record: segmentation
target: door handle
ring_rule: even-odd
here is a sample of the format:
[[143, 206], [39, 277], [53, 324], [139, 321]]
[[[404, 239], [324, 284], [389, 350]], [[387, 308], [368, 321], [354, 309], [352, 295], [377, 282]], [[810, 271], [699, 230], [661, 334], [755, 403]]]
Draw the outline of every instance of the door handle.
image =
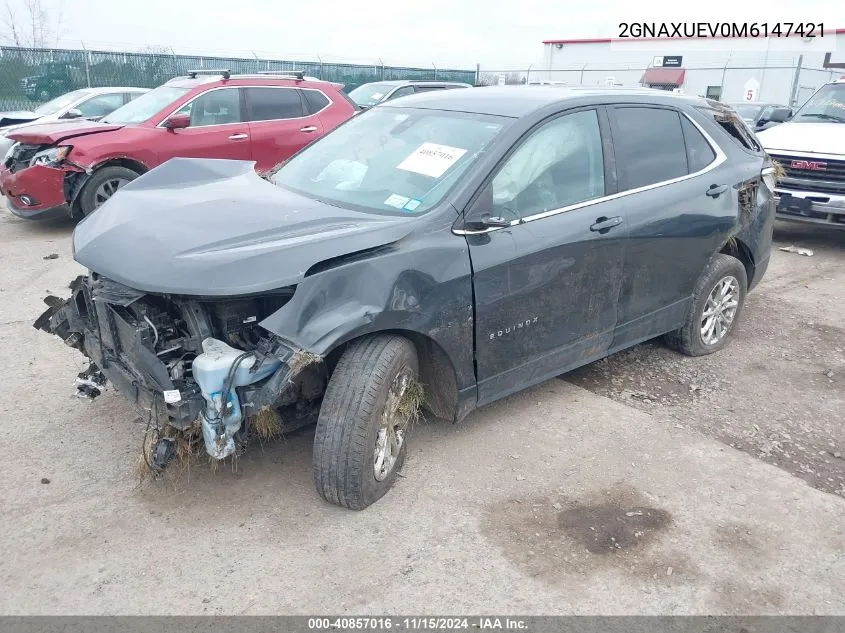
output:
[[598, 232], [603, 234], [608, 232], [610, 229], [623, 223], [623, 219], [621, 216], [607, 217], [603, 216], [596, 219], [596, 222], [590, 226], [590, 230], [594, 232]]
[[706, 195], [711, 197], [716, 198], [720, 195], [726, 192], [729, 186], [725, 184], [719, 185], [714, 184], [707, 190]]
[[305, 126], [307, 127], [300, 128], [300, 132], [304, 132], [308, 133], [317, 131], [318, 128], [315, 126]]
[[229, 140], [241, 140], [246, 139], [248, 138], [248, 134], [242, 133], [235, 133], [237, 134], [233, 134], [228, 137]]

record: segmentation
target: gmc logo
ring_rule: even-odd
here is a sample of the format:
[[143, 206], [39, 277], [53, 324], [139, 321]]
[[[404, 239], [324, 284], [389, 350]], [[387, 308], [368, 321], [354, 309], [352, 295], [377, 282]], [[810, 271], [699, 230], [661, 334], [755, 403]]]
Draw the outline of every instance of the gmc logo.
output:
[[818, 170], [826, 170], [826, 162], [811, 161], [801, 160], [792, 160], [791, 163], [791, 167], [795, 169]]

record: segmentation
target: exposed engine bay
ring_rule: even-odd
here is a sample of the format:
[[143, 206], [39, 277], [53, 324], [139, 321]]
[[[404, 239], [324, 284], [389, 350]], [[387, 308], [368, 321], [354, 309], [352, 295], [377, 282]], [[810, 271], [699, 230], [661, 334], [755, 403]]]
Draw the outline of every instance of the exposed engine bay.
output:
[[68, 301], [52, 295], [44, 299], [50, 308], [33, 324], [36, 328], [58, 335], [68, 345], [86, 354], [92, 364], [76, 378], [79, 396], [92, 399], [101, 393], [108, 379], [118, 391], [142, 409], [157, 428], [169, 426], [184, 431], [200, 420], [207, 454], [219, 460], [235, 453], [237, 443], [247, 434], [250, 418], [269, 408], [280, 410], [286, 431], [312, 423], [327, 382], [326, 370], [318, 357], [310, 355], [260, 327], [258, 323], [290, 301], [296, 286], [234, 298], [186, 296], [144, 293], [94, 273], [76, 278], [70, 285], [72, 293]]

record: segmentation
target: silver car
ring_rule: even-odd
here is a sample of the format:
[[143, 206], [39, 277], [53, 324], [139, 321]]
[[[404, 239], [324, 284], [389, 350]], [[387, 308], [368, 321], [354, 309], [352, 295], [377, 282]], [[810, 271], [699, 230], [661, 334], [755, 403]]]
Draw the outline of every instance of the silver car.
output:
[[148, 89], [132, 87], [104, 87], [102, 88], [88, 88], [76, 90], [57, 97], [37, 107], [31, 111], [20, 111], [0, 112], [0, 156], [5, 155], [14, 142], [6, 136], [11, 132], [27, 126], [80, 118], [97, 120], [148, 91]]

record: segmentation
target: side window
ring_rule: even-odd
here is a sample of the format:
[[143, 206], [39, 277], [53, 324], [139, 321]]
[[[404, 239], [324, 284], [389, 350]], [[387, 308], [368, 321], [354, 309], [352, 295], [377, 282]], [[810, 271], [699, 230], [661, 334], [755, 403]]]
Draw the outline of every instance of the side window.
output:
[[405, 86], [398, 89], [390, 95], [389, 100], [412, 94], [413, 94], [414, 90], [414, 86]]
[[679, 114], [673, 110], [644, 107], [622, 107], [613, 109], [617, 128], [614, 132], [614, 142], [617, 162], [623, 167], [625, 176], [624, 189], [633, 189], [665, 181], [687, 174], [687, 158]]
[[307, 89], [300, 92], [304, 97], [307, 109], [307, 114], [314, 114], [324, 109], [330, 102], [326, 95], [318, 90]]
[[441, 90], [445, 88], [442, 86], [415, 86], [415, 92], [419, 93], [424, 92]]
[[191, 114], [191, 127], [197, 127], [241, 122], [240, 92], [238, 88], [224, 88], [212, 90], [203, 94], [179, 110], [179, 114]]
[[703, 113], [711, 117], [725, 132], [731, 136], [735, 143], [752, 152], [757, 153], [763, 152], [763, 148], [761, 147], [753, 133], [743, 120], [732, 111], [723, 107], [718, 102], [711, 102], [708, 107], [698, 107], [697, 109]]
[[510, 220], [564, 207], [602, 196], [605, 192], [603, 154], [597, 111], [587, 110], [559, 117], [543, 125], [529, 136], [510, 157], [492, 180], [492, 192], [493, 214]]
[[101, 117], [106, 115], [123, 105], [123, 94], [119, 93], [105, 94], [94, 96], [76, 107], [81, 112], [83, 117], [89, 118]]
[[760, 121], [764, 120], [768, 121], [774, 109], [774, 106], [766, 106], [763, 110], [758, 118]]
[[245, 88], [248, 113], [247, 121], [262, 121], [300, 118], [305, 115], [299, 89], [293, 88], [277, 88], [264, 87], [260, 88]]
[[716, 155], [713, 149], [701, 133], [685, 116], [681, 116], [681, 119], [689, 169], [689, 173], [695, 173], [703, 169], [715, 160]]
[[130, 92], [125, 94], [125, 98], [123, 102], [128, 103], [132, 101], [140, 96], [145, 93], [137, 92]]

